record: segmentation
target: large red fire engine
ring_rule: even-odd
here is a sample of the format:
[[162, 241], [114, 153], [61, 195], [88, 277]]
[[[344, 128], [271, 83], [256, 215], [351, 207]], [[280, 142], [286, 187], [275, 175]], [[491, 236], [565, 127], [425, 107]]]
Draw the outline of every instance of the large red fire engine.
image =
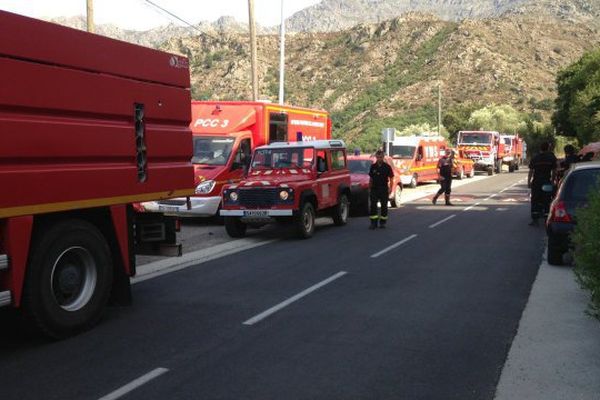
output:
[[501, 155], [502, 157], [503, 164], [508, 166], [509, 173], [519, 169], [519, 167], [522, 163], [523, 157], [523, 140], [517, 135], [501, 135], [500, 139], [504, 146], [504, 153]]
[[504, 150], [505, 145], [500, 139], [500, 133], [493, 131], [459, 131], [457, 139], [457, 147], [460, 152], [474, 161], [475, 169], [479, 171], [485, 171], [490, 175], [496, 173], [500, 173], [502, 169]]
[[0, 121], [0, 304], [22, 309], [29, 321], [43, 333], [58, 339], [95, 325], [110, 298], [124, 303], [130, 300], [129, 277], [135, 274], [135, 251], [161, 251], [175, 246], [175, 221], [160, 214], [136, 214], [129, 203], [193, 194], [192, 141], [190, 129], [190, 101], [188, 60], [184, 58], [5, 12], [0, 11]]
[[195, 195], [188, 198], [177, 198], [143, 204], [147, 210], [162, 211], [181, 216], [215, 216], [221, 204], [221, 194], [225, 184], [238, 182], [242, 179], [244, 170], [251, 157], [251, 153], [256, 147], [275, 142], [294, 142], [300, 137], [304, 140], [322, 140], [331, 138], [331, 121], [326, 111], [258, 102], [237, 102], [193, 101], [192, 106], [192, 119], [191, 126], [194, 143], [194, 155], [192, 159], [195, 171]]

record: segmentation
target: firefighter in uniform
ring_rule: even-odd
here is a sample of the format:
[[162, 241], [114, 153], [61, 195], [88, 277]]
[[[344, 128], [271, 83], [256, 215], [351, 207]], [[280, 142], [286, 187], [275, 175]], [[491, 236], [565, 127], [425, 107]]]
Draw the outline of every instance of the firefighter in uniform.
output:
[[452, 172], [454, 165], [454, 150], [446, 150], [443, 155], [439, 160], [437, 166], [439, 177], [440, 184], [441, 186], [437, 194], [433, 197], [432, 202], [435, 205], [439, 196], [443, 193], [445, 196], [445, 203], [448, 207], [453, 205], [450, 201], [451, 188], [452, 182]]
[[[371, 165], [369, 173], [370, 179], [369, 187], [370, 189], [370, 222], [371, 220], [370, 229], [376, 229], [379, 221], [379, 228], [385, 228], [388, 217], [388, 210], [389, 188], [391, 181], [394, 176], [391, 166], [384, 162], [384, 153], [381, 149], [376, 152], [376, 162]], [[381, 214], [379, 217], [377, 204], [379, 201], [381, 205]]]
[[552, 193], [548, 193], [543, 190], [544, 185], [552, 184], [556, 176], [557, 168], [558, 164], [556, 156], [549, 150], [550, 146], [546, 141], [540, 145], [540, 152], [532, 158], [529, 165], [528, 182], [528, 186], [531, 190], [531, 221], [530, 225], [534, 226], [538, 225], [538, 219], [543, 217], [548, 211], [552, 196]]

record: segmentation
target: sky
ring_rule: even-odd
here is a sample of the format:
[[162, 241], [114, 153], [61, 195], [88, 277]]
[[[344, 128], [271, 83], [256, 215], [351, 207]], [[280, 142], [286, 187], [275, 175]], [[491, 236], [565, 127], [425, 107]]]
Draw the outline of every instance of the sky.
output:
[[[112, 23], [125, 29], [145, 30], [162, 25], [166, 25], [172, 22], [181, 25], [182, 23], [153, 7], [145, 0], [94, 0], [94, 18], [96, 24]], [[232, 16], [241, 22], [248, 22], [248, 0], [150, 0], [154, 3], [193, 24], [203, 21], [213, 21], [222, 16]], [[0, 10], [8, 11], [34, 18], [85, 15], [86, 11], [86, 0], [0, 0]], [[257, 23], [263, 26], [270, 26], [279, 25], [281, 12], [280, 6], [281, 0], [254, 0]], [[320, 0], [284, 0], [284, 14], [286, 18], [300, 10], [320, 2]]]

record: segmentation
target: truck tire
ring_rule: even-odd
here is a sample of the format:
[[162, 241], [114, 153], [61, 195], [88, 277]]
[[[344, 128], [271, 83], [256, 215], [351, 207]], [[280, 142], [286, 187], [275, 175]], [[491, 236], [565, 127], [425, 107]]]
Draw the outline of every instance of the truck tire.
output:
[[494, 168], [492, 166], [488, 166], [487, 171], [488, 176], [493, 176], [494, 174]]
[[315, 210], [313, 204], [308, 201], [302, 204], [300, 211], [296, 218], [295, 222], [297, 234], [300, 238], [304, 239], [309, 238], [314, 234], [315, 226]]
[[399, 208], [401, 204], [401, 200], [402, 190], [400, 183], [399, 185], [397, 185], [394, 191], [394, 195], [392, 199], [391, 200], [391, 206], [394, 208]]
[[558, 266], [563, 264], [563, 253], [564, 255], [563, 249], [559, 241], [555, 236], [549, 235], [548, 238], [547, 259], [549, 264]]
[[110, 296], [113, 274], [113, 266], [110, 249], [104, 236], [94, 225], [82, 220], [69, 220], [56, 224], [41, 232], [37, 233], [30, 253], [23, 294], [23, 305], [26, 318], [33, 330], [54, 339], [61, 339], [91, 328], [99, 321]]
[[224, 221], [227, 234], [233, 238], [241, 238], [245, 236], [247, 228], [247, 224], [241, 221], [240, 217], [225, 217]]
[[349, 211], [349, 203], [348, 198], [346, 194], [341, 194], [337, 205], [334, 207], [332, 216], [334, 224], [337, 226], [342, 226], [347, 224]]
[[413, 175], [409, 184], [409, 187], [414, 189], [415, 188], [417, 187], [418, 183], [418, 178], [417, 174], [413, 174]]
[[465, 178], [465, 174], [464, 167], [461, 167], [459, 174], [457, 175], [457, 179], [459, 180], [463, 180]]
[[515, 167], [514, 163], [510, 163], [512, 164], [509, 164], [509, 173], [513, 173], [515, 171]]

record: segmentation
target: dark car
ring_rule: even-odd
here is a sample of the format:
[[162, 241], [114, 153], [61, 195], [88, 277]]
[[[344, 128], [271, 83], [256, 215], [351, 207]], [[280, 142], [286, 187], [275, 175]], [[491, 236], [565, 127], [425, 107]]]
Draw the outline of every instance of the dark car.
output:
[[549, 264], [560, 265], [563, 263], [563, 256], [569, 249], [571, 245], [569, 237], [575, 226], [576, 222], [576, 209], [587, 206], [588, 196], [592, 190], [599, 190], [598, 185], [600, 181], [600, 163], [599, 161], [574, 164], [563, 179], [555, 198], [550, 207], [550, 210], [546, 224], [546, 228], [548, 237], [548, 249], [547, 256]]

